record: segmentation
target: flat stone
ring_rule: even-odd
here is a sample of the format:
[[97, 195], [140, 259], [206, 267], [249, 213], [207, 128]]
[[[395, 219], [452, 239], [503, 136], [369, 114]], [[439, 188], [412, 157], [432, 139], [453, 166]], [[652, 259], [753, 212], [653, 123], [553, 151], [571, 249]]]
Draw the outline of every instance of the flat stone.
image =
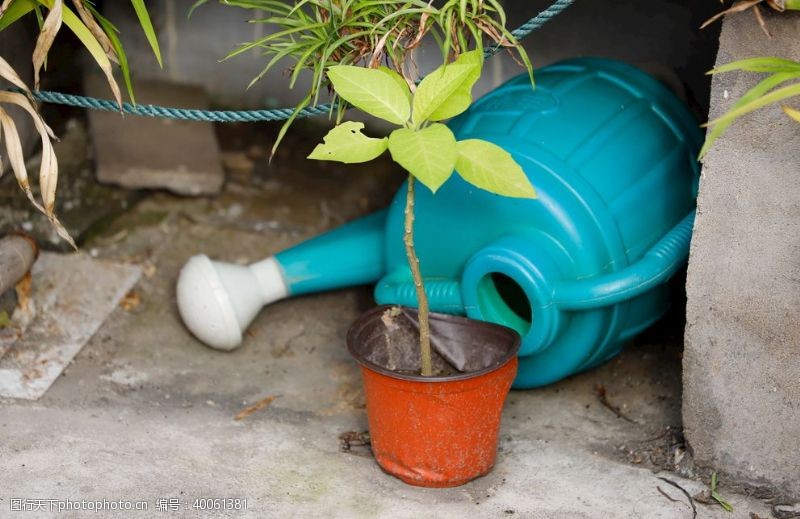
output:
[[[195, 196], [219, 193], [224, 180], [218, 145], [212, 124], [208, 122], [184, 121], [127, 115], [89, 110], [90, 131], [96, 156], [96, 173], [99, 181], [133, 189], [164, 189], [178, 194]], [[210, 103], [202, 88], [184, 85], [140, 81], [135, 84], [136, 102], [173, 107], [207, 109]], [[108, 98], [110, 89], [100, 76], [92, 75], [85, 78], [85, 91], [87, 95]]]
[[[699, 194], [698, 209], [688, 270], [687, 293], [688, 300], [684, 358], [683, 413], [685, 432], [698, 465], [728, 474], [728, 478], [759, 487], [774, 486], [788, 496], [800, 497], [800, 335], [800, 184], [797, 177], [800, 170], [800, 126], [783, 113], [780, 105], [800, 106], [796, 100], [760, 109], [737, 120], [706, 156]], [[766, 22], [774, 37], [767, 39], [751, 16], [743, 14], [725, 17], [717, 65], [754, 56], [775, 56], [800, 59], [800, 16], [769, 16]], [[767, 75], [735, 72], [713, 76], [710, 119], [721, 116], [748, 90]]]
[[30, 399], [35, 400], [42, 396], [111, 313], [140, 277], [141, 269], [136, 266], [94, 259], [84, 254], [62, 255], [44, 252], [32, 268], [33, 290], [29, 305], [36, 309], [33, 319], [19, 338], [0, 358], [0, 397]]

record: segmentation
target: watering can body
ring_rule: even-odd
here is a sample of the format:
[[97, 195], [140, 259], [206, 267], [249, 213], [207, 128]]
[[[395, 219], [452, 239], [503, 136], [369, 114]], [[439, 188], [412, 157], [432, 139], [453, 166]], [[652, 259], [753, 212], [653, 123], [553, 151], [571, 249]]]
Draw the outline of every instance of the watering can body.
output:
[[[696, 159], [702, 136], [693, 117], [678, 99], [658, 81], [631, 66], [605, 59], [586, 58], [566, 61], [537, 70], [535, 91], [526, 76], [517, 77], [477, 101], [469, 110], [448, 124], [458, 140], [476, 138], [491, 141], [512, 154], [537, 189], [537, 200], [503, 198], [473, 187], [454, 174], [435, 194], [418, 188], [415, 201], [415, 244], [432, 310], [505, 324], [523, 335], [516, 388], [539, 387], [602, 363], [617, 354], [623, 344], [663, 315], [669, 303], [665, 282], [687, 259], [699, 169]], [[416, 306], [417, 300], [402, 241], [405, 195], [403, 186], [388, 209], [352, 223], [264, 260], [281, 272], [286, 296], [375, 281], [377, 303]]]

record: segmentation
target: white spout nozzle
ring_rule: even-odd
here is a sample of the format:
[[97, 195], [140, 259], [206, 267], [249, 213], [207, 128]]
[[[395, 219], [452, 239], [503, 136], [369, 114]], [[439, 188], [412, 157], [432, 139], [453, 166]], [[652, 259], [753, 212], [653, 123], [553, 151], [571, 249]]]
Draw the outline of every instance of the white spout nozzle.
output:
[[213, 261], [203, 254], [191, 258], [182, 269], [177, 282], [177, 301], [180, 314], [187, 328], [201, 341], [213, 348], [229, 351], [237, 347], [242, 341], [243, 332], [264, 305], [285, 298], [289, 292], [279, 264], [275, 258], [271, 257], [248, 266]]

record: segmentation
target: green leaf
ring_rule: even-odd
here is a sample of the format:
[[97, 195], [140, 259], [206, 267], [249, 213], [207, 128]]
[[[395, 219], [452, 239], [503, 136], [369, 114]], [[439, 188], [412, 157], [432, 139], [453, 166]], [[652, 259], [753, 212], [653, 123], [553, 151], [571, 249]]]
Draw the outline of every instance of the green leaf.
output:
[[410, 105], [412, 97], [408, 84], [405, 80], [400, 74], [395, 71], [384, 66], [380, 66], [377, 70], [383, 72], [389, 76], [394, 81], [398, 84], [405, 93]]
[[129, 63], [123, 47], [118, 35], [118, 29], [108, 20], [97, 12], [93, 7], [89, 7], [92, 14], [108, 37], [113, 49], [117, 56], [119, 61], [119, 65], [123, 75], [123, 79], [129, 96], [130, 102], [135, 105], [136, 104]]
[[400, 84], [384, 71], [356, 66], [338, 65], [328, 68], [328, 77], [331, 81], [336, 92], [340, 97], [352, 105], [369, 114], [395, 124], [402, 125], [408, 121], [411, 109], [407, 94], [408, 86]]
[[717, 484], [717, 472], [712, 472], [711, 482], [710, 487], [710, 494], [713, 499], [719, 503], [722, 508], [731, 513], [734, 509], [733, 506], [728, 503], [724, 498], [716, 492]]
[[365, 125], [360, 122], [347, 121], [333, 128], [324, 138], [324, 143], [317, 145], [308, 158], [318, 160], [329, 160], [347, 163], [360, 163], [370, 161], [382, 154], [388, 148], [388, 138], [371, 138], [364, 135], [361, 131]]
[[[731, 109], [734, 110], [762, 96], [780, 84], [793, 79], [795, 74], [787, 73], [779, 73], [768, 77], [760, 82], [743, 95], [740, 99], [735, 102]], [[723, 135], [733, 122], [733, 120], [716, 124], [712, 126], [706, 137], [706, 139], [697, 159], [702, 159], [708, 152], [716, 140]]]
[[31, 0], [14, 0], [0, 18], [0, 32], [27, 14], [35, 9], [37, 5], [35, 1]]
[[723, 123], [730, 122], [741, 116], [765, 106], [791, 98], [796, 96], [800, 96], [800, 83], [787, 86], [770, 92], [762, 96], [752, 100], [730, 111], [715, 120], [708, 123], [710, 126]]
[[147, 39], [158, 62], [159, 66], [163, 68], [163, 64], [158, 41], [155, 31], [146, 6], [143, 0], [131, 0], [131, 2]]
[[[101, 46], [80, 19], [68, 6], [63, 5], [63, 22], [82, 43], [92, 56], [104, 74], [115, 98], [120, 108], [122, 104], [120, 91], [115, 79], [114, 79], [110, 60]], [[49, 8], [52, 4], [52, 0], [39, 0], [39, 3]]]
[[457, 142], [458, 156], [455, 169], [464, 180], [477, 187], [498, 195], [520, 198], [536, 198], [536, 192], [526, 175], [510, 154], [500, 147], [487, 141], [476, 139], [470, 139]]
[[481, 51], [470, 51], [459, 56], [454, 64], [474, 65], [474, 69], [461, 85], [436, 109], [431, 113], [428, 119], [432, 121], [440, 121], [454, 117], [465, 111], [472, 103], [472, 88], [481, 76], [483, 61], [483, 55]]
[[795, 121], [800, 122], [800, 110], [797, 110], [790, 107], [783, 107], [783, 111], [790, 117], [795, 120]]
[[475, 71], [480, 66], [473, 64], [460, 64], [452, 63], [441, 66], [425, 77], [419, 85], [414, 95], [413, 104], [413, 113], [412, 117], [414, 125], [418, 127], [428, 120], [434, 112], [441, 109], [445, 112], [453, 111], [453, 107], [447, 102], [454, 93], [465, 86], [474, 75]]
[[403, 128], [395, 130], [389, 137], [388, 146], [393, 159], [423, 184], [435, 193], [452, 174], [456, 161], [457, 153], [455, 137], [446, 125], [435, 123], [421, 130], [414, 130]]
[[795, 72], [800, 73], [800, 62], [774, 57], [755, 57], [731, 62], [711, 70], [707, 74], [717, 74], [737, 70], [756, 72], [766, 72], [770, 73], [785, 72]]

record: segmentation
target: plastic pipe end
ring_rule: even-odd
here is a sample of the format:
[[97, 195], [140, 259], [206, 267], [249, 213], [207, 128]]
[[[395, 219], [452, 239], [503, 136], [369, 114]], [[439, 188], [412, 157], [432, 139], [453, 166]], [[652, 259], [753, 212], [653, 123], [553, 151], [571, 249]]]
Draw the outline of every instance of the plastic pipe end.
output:
[[229, 351], [237, 347], [242, 342], [242, 329], [237, 318], [235, 310], [228, 293], [213, 262], [206, 255], [198, 255], [191, 258], [181, 270], [177, 284], [177, 301], [180, 314], [186, 326], [198, 339], [212, 348]]

